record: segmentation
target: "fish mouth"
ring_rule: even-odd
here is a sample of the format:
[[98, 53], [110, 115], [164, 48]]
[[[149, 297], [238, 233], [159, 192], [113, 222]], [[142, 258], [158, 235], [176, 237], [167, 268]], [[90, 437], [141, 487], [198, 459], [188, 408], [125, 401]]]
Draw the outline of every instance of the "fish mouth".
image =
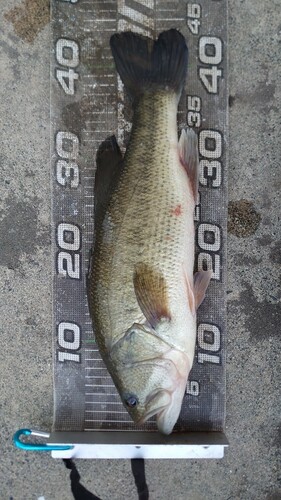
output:
[[157, 426], [159, 431], [164, 434], [167, 435], [171, 434], [176, 423], [179, 417], [182, 405], [182, 401], [184, 396], [186, 384], [186, 382], [184, 379], [181, 384], [179, 384], [176, 390], [171, 393], [170, 404], [165, 406], [157, 415]]
[[146, 409], [145, 413], [137, 423], [141, 425], [154, 416], [157, 415], [157, 423], [159, 417], [167, 408], [170, 404], [172, 399], [170, 393], [166, 390], [160, 389], [153, 392], [148, 398], [145, 405]]
[[162, 407], [159, 407], [146, 413], [145, 416], [140, 419], [137, 423], [140, 425], [142, 425], [148, 420], [154, 416], [157, 415], [157, 419], [156, 419], [158, 431], [162, 433], [162, 434], [167, 435], [171, 434], [178, 417], [178, 415], [172, 420], [168, 419], [167, 417], [169, 413], [167, 409], [167, 405], [166, 405]]
[[152, 417], [157, 415], [157, 426], [160, 433], [167, 435], [171, 434], [180, 414], [185, 388], [186, 382], [179, 385], [176, 390], [159, 389], [150, 394], [146, 401], [145, 407], [146, 409], [144, 416], [140, 419], [140, 423], [142, 424]]
[[164, 406], [165, 407], [160, 407], [155, 409], [148, 412], [139, 420], [138, 420], [137, 424], [142, 425], [148, 420], [154, 416], [157, 415], [157, 421], [160, 414], [164, 411], [166, 407]]
[[162, 434], [167, 435], [171, 434], [176, 423], [178, 418], [178, 414], [177, 416], [171, 419], [169, 413], [169, 409], [165, 408], [157, 415], [157, 425], [158, 429]]

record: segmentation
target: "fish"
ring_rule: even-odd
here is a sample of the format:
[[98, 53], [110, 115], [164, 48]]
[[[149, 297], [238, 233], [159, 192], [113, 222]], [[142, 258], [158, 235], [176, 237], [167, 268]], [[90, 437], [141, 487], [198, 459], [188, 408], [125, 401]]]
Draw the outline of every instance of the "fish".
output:
[[132, 32], [115, 33], [109, 40], [117, 71], [132, 101], [133, 114], [132, 127], [124, 157], [114, 136], [106, 139], [99, 149], [96, 160], [97, 166], [95, 178], [95, 223], [93, 252], [87, 287], [89, 307], [98, 348], [126, 409], [134, 422], [139, 425], [156, 416], [158, 431], [167, 435], [172, 432], [179, 416], [195, 352], [196, 334], [196, 311], [203, 299], [212, 274], [211, 270], [194, 273], [194, 251], [195, 244], [194, 211], [198, 195], [198, 174], [199, 164], [197, 136], [192, 129], [183, 128], [178, 139], [177, 108], [185, 82], [188, 60], [188, 50], [184, 36], [176, 29], [161, 32], [157, 40]]

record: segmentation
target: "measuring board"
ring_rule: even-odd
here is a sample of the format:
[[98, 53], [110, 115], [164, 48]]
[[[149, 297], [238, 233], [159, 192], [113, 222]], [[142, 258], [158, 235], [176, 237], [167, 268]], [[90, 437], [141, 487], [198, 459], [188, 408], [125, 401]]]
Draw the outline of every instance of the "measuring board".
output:
[[51, 5], [52, 43], [51, 78], [51, 148], [53, 255], [53, 309], [54, 363], [54, 432], [73, 431], [156, 431], [155, 419], [137, 427], [131, 420], [99, 355], [89, 314], [86, 292], [86, 279], [93, 240], [94, 222], [94, 179], [98, 146], [109, 136], [115, 135], [122, 150], [126, 147], [131, 127], [132, 107], [116, 72], [109, 45], [111, 34], [129, 30], [156, 38], [161, 31], [176, 27], [186, 37], [189, 53], [188, 77], [179, 107], [178, 118], [179, 130], [188, 125], [198, 132], [200, 161], [200, 203], [195, 209], [196, 232], [195, 269], [213, 269], [213, 276], [205, 299], [198, 311], [198, 323], [196, 355], [187, 386], [180, 416], [174, 432], [203, 431], [223, 431], [225, 415], [226, 249], [227, 191], [227, 160], [226, 145], [227, 123], [227, 0], [202, 0], [198, 3], [160, 0], [53, 0]]

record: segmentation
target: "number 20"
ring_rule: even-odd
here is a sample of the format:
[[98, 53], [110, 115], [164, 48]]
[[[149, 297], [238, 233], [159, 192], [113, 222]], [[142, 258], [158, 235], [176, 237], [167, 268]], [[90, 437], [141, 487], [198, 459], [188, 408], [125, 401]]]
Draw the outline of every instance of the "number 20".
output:
[[58, 253], [57, 263], [58, 273], [63, 276], [75, 279], [80, 279], [80, 254], [75, 252], [77, 252], [80, 250], [81, 242], [80, 231], [79, 227], [73, 224], [65, 223], [60, 223], [57, 228], [57, 243], [59, 248], [63, 250]]

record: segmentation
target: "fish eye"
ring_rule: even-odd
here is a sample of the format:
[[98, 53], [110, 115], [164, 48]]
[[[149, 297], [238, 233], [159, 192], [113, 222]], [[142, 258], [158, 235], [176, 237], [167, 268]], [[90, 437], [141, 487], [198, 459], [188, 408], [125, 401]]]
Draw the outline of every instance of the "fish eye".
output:
[[130, 408], [136, 407], [138, 404], [138, 400], [136, 396], [132, 395], [129, 396], [124, 399], [126, 405]]

